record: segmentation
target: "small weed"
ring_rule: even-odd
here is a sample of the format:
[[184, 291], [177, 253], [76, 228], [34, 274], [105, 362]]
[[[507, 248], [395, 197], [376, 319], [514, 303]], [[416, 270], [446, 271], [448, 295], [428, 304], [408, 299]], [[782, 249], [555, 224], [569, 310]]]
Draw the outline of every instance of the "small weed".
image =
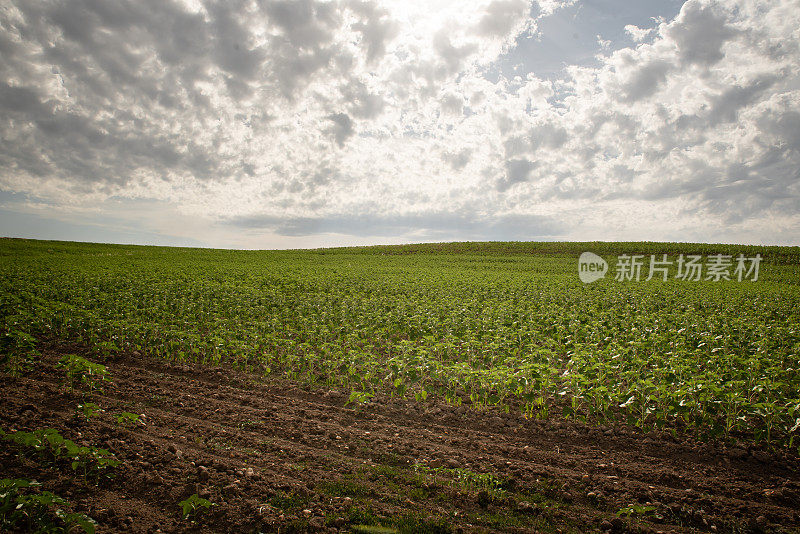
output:
[[374, 510], [369, 506], [365, 509], [355, 506], [351, 506], [346, 512], [347, 517], [346, 519], [349, 524], [361, 526], [378, 526], [385, 525], [386, 521], [378, 517]]
[[406, 514], [400, 517], [390, 518], [378, 517], [369, 507], [366, 511], [353, 507], [347, 512], [352, 532], [367, 534], [448, 534], [452, 532], [452, 528], [444, 519], [427, 519], [415, 514]]
[[343, 497], [368, 497], [373, 493], [370, 489], [362, 484], [356, 482], [345, 480], [336, 480], [332, 481], [324, 481], [319, 484], [319, 491], [327, 495]]
[[291, 492], [280, 491], [269, 499], [269, 505], [285, 512], [298, 512], [307, 506], [309, 502], [308, 498], [297, 493]]
[[237, 424], [237, 428], [244, 430], [255, 428], [264, 422], [260, 421], [246, 420], [238, 423]]
[[[215, 438], [206, 439], [206, 446], [213, 450], [220, 451], [218, 450], [226, 451], [233, 450], [234, 448], [230, 441], [222, 438]], [[197, 440], [202, 439], [198, 437]]]
[[652, 515], [658, 519], [662, 519], [660, 515], [656, 514], [656, 508], [653, 506], [647, 506], [636, 504], [632, 504], [619, 510], [616, 514], [619, 518], [620, 517], [624, 516], [629, 518], [633, 516], [636, 517], [648, 515]]
[[259, 451], [253, 448], [249, 447], [240, 447], [235, 449], [237, 450], [244, 454], [248, 456], [254, 457], [260, 455]]
[[392, 521], [401, 534], [448, 534], [454, 531], [447, 521], [440, 519], [427, 519], [415, 514], [407, 514]]
[[362, 525], [354, 525], [351, 532], [359, 534], [399, 534], [399, 530], [395, 528], [389, 527], [376, 526]]
[[164, 395], [157, 394], [153, 394], [145, 403], [149, 405], [154, 405], [163, 404], [171, 401], [171, 399]]
[[491, 499], [502, 499], [506, 497], [506, 492], [503, 488], [503, 481], [490, 473], [478, 473], [462, 468], [442, 468], [444, 467], [431, 468], [423, 464], [416, 463], [414, 467], [416, 472], [427, 478], [431, 479], [435, 482], [441, 481], [454, 487], [458, 487], [465, 491], [486, 491]]

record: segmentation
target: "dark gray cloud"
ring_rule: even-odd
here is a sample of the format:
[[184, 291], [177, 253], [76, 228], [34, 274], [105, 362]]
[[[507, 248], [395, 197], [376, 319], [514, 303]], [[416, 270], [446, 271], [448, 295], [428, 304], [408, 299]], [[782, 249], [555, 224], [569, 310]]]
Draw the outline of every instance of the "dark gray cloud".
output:
[[368, 63], [373, 63], [385, 54], [387, 44], [399, 34], [398, 24], [390, 18], [387, 10], [372, 2], [353, 0], [347, 4], [355, 13], [361, 16], [361, 20], [353, 24], [352, 28], [361, 34], [363, 42], [366, 47], [366, 57]]
[[519, 183], [526, 182], [529, 178], [531, 171], [537, 167], [537, 163], [524, 159], [512, 159], [505, 162], [505, 174], [496, 184], [496, 189], [502, 192], [507, 190], [514, 185]]
[[666, 79], [668, 74], [675, 66], [669, 62], [662, 60], [654, 60], [638, 69], [632, 80], [625, 84], [620, 95], [622, 99], [628, 102], [634, 102], [652, 96]]
[[446, 152], [443, 157], [451, 166], [454, 170], [459, 171], [463, 169], [469, 163], [471, 159], [471, 155], [468, 149], [464, 148], [456, 153]]
[[676, 21], [667, 32], [667, 36], [673, 39], [678, 47], [681, 59], [687, 63], [710, 66], [722, 59], [724, 55], [722, 47], [727, 41], [737, 33], [727, 22], [725, 17], [719, 13], [711, 6], [703, 5], [699, 2], [687, 2], [682, 9]]
[[568, 141], [570, 134], [564, 126], [555, 122], [548, 121], [529, 127], [525, 133], [517, 133], [515, 128], [509, 126], [509, 136], [505, 138], [503, 146], [506, 161], [521, 155], [529, 154], [535, 157], [538, 151], [552, 151], [560, 149]]
[[709, 126], [717, 126], [717, 124], [735, 122], [738, 118], [738, 114], [740, 110], [752, 104], [760, 99], [766, 91], [778, 81], [779, 77], [773, 74], [760, 76], [744, 86], [731, 86], [721, 93], [719, 97], [715, 99], [707, 116], [707, 122]]
[[480, 35], [502, 37], [507, 35], [515, 25], [519, 24], [521, 20], [524, 20], [529, 10], [529, 2], [522, 0], [494, 0], [488, 6], [485, 13], [478, 24], [477, 30]]
[[49, 100], [37, 90], [29, 87], [13, 87], [0, 82], [0, 107], [3, 111], [0, 127], [5, 140], [2, 158], [6, 167], [41, 175], [67, 173], [77, 187], [83, 187], [95, 182], [120, 185], [126, 183], [132, 170], [144, 167], [183, 168], [198, 177], [209, 177], [220, 168], [207, 157], [204, 149], [189, 141], [179, 148], [170, 139], [157, 135], [148, 135], [130, 130], [125, 122], [112, 119], [94, 120], [84, 115], [64, 110], [53, 101]]
[[329, 116], [328, 118], [333, 124], [332, 131], [335, 141], [341, 148], [345, 143], [354, 133], [354, 124], [351, 118], [346, 113], [337, 113]]
[[477, 51], [477, 45], [471, 43], [467, 43], [460, 46], [452, 44], [450, 36], [445, 27], [433, 36], [432, 43], [434, 49], [443, 61], [444, 68], [441, 77], [449, 76], [458, 72], [461, 68], [468, 57]]
[[371, 93], [365, 84], [359, 80], [352, 80], [348, 83], [342, 84], [339, 89], [342, 99], [342, 103], [346, 105], [353, 116], [364, 119], [372, 119], [378, 116], [384, 108], [385, 104], [383, 97], [377, 94]]
[[339, 26], [340, 22], [339, 14], [334, 4], [318, 2], [314, 0], [273, 0], [260, 2], [264, 11], [274, 25], [282, 29], [282, 34], [293, 47], [303, 50], [315, 50], [331, 43], [333, 38], [332, 31]]

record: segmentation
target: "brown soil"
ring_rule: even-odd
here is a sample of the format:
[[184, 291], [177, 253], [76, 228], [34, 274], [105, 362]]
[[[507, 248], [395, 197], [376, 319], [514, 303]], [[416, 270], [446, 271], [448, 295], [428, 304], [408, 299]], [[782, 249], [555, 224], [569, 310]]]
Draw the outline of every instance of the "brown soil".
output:
[[[45, 465], [8, 444], [0, 447], [0, 477], [22, 477], [41, 481], [42, 488], [63, 496], [98, 522], [98, 532], [248, 532], [359, 531], [359, 524], [393, 525], [406, 532], [584, 532], [588, 531], [637, 532], [800, 532], [800, 461], [783, 453], [677, 439], [666, 433], [643, 433], [635, 429], [594, 427], [557, 420], [542, 422], [491, 411], [478, 411], [436, 403], [379, 398], [357, 409], [346, 405], [346, 393], [305, 389], [297, 384], [224, 369], [169, 363], [124, 354], [106, 361], [114, 383], [92, 399], [106, 411], [88, 422], [75, 415], [82, 394], [68, 392], [53, 365], [60, 354], [85, 352], [78, 346], [51, 344], [43, 348], [43, 359], [34, 371], [20, 378], [2, 377], [0, 424], [5, 431], [55, 427], [73, 441], [107, 448], [123, 461], [114, 478], [95, 485], [75, 476], [67, 465]], [[177, 503], [195, 492], [217, 504], [194, 522], [182, 519]], [[145, 414], [145, 424], [127, 428], [118, 425], [116, 415], [123, 411]], [[632, 504], [655, 508], [618, 519], [617, 511]]]

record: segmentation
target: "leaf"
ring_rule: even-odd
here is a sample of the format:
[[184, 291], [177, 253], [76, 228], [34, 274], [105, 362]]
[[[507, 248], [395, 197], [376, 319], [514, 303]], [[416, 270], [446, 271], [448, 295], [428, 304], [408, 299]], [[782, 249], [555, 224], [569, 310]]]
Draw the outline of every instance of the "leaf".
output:
[[95, 534], [96, 528], [96, 522], [83, 514], [71, 513], [73, 514], [68, 514], [65, 518], [65, 522], [69, 525], [77, 525], [83, 529], [86, 534]]
[[791, 432], [795, 432], [796, 430], [800, 429], [800, 418], [797, 418], [794, 425], [789, 431], [791, 434]]

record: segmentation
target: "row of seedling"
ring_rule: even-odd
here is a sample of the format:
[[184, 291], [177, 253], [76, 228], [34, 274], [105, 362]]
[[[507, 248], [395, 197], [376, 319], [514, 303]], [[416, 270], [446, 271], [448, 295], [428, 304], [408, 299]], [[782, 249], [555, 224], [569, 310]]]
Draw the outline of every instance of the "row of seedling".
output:
[[0, 428], [0, 438], [14, 444], [21, 449], [22, 454], [29, 454], [37, 456], [41, 461], [55, 465], [63, 463], [67, 463], [73, 471], [81, 475], [86, 483], [91, 480], [98, 484], [101, 479], [112, 477], [114, 468], [121, 464], [108, 449], [89, 446], [81, 446], [70, 440], [63, 437], [58, 430], [52, 428], [36, 429], [32, 432], [20, 431], [6, 432]]

